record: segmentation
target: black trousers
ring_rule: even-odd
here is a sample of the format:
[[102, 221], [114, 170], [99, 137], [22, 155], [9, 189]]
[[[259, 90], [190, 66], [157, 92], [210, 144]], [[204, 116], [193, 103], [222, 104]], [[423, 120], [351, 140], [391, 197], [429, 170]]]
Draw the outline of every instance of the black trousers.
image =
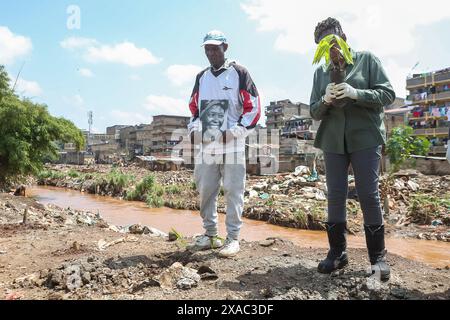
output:
[[328, 195], [328, 223], [341, 223], [347, 220], [346, 207], [348, 191], [348, 183], [349, 167], [351, 163], [354, 172], [356, 189], [364, 217], [364, 224], [370, 226], [383, 225], [383, 212], [380, 204], [379, 185], [379, 172], [381, 157], [382, 146], [372, 148], [348, 154], [344, 154], [324, 153], [325, 160]]

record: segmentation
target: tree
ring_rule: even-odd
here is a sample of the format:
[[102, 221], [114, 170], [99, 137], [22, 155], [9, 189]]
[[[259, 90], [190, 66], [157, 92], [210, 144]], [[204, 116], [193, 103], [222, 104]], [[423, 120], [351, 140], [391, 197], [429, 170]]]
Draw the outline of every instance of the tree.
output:
[[409, 159], [411, 155], [426, 155], [429, 151], [431, 145], [428, 139], [424, 137], [417, 137], [413, 136], [413, 128], [406, 126], [401, 126], [393, 129], [391, 136], [386, 145], [386, 150], [392, 165], [391, 172], [396, 172], [405, 161]]
[[56, 157], [58, 149], [55, 141], [69, 142], [73, 142], [79, 151], [84, 145], [84, 138], [80, 130], [70, 121], [63, 118], [57, 118], [50, 115], [46, 105], [37, 104], [27, 99], [21, 99], [14, 94], [9, 86], [9, 79], [7, 74], [2, 66], [0, 66], [0, 186], [20, 179], [30, 174], [34, 174], [41, 170], [45, 159]]

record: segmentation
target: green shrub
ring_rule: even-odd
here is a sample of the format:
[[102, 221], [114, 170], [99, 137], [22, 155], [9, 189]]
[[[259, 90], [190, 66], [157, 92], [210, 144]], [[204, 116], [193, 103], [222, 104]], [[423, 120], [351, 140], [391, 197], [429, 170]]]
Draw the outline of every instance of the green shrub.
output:
[[169, 194], [173, 194], [173, 195], [177, 194], [181, 194], [182, 190], [182, 188], [178, 185], [173, 185], [165, 187], [165, 193]]
[[75, 170], [71, 169], [68, 173], [67, 175], [72, 178], [76, 178], [80, 177], [80, 173]]

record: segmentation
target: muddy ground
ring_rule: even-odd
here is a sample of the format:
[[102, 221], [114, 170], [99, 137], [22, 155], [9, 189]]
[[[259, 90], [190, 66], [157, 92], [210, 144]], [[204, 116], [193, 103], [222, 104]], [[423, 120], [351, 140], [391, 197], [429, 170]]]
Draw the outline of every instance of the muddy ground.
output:
[[[450, 267], [437, 269], [390, 254], [387, 259], [392, 267], [392, 279], [386, 283], [381, 283], [365, 274], [368, 263], [365, 250], [349, 249], [351, 261], [347, 268], [331, 275], [323, 275], [316, 272], [317, 263], [326, 253], [325, 249], [300, 248], [282, 239], [270, 239], [256, 243], [241, 242], [241, 251], [236, 257], [228, 259], [219, 258], [216, 251], [190, 252], [186, 249], [187, 239], [172, 241], [164, 234], [155, 229], [136, 226], [126, 229], [109, 225], [96, 214], [43, 205], [32, 199], [0, 194], [0, 299], [169, 299], [300, 299], [450, 299]], [[23, 224], [25, 210], [28, 216]]]
[[[407, 170], [396, 173], [389, 180], [387, 176], [382, 177], [380, 187], [383, 202], [389, 196], [386, 206], [390, 209], [385, 215], [386, 228], [388, 235], [450, 242], [450, 176], [426, 176], [414, 170]], [[326, 196], [327, 192], [325, 176], [321, 175], [318, 181], [307, 181], [310, 173], [307, 167], [296, 172], [271, 176], [248, 176], [245, 197], [244, 217], [257, 220], [266, 221], [271, 224], [294, 228], [314, 230], [326, 230], [323, 223], [326, 219]], [[186, 170], [166, 172], [155, 172], [133, 165], [122, 167], [113, 167], [109, 165], [76, 166], [66, 165], [49, 165], [45, 174], [35, 181], [39, 184], [73, 189], [95, 194], [111, 196], [124, 199], [135, 190], [135, 186], [148, 175], [153, 175], [160, 193], [155, 197], [159, 199], [161, 205], [176, 209], [199, 210], [198, 194], [195, 188], [192, 171]], [[363, 233], [363, 219], [354, 185], [354, 180], [350, 177], [350, 186], [347, 212], [349, 232], [356, 235]], [[218, 209], [219, 213], [225, 213], [225, 202], [222, 192], [219, 196]], [[120, 178], [128, 180], [120, 185]]]

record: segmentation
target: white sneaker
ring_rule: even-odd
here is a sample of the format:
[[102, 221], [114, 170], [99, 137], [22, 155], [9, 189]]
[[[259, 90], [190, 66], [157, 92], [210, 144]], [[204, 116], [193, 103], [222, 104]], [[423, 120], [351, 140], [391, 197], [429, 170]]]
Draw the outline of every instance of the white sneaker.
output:
[[240, 250], [239, 240], [235, 240], [228, 238], [227, 238], [224, 245], [223, 249], [219, 252], [219, 256], [224, 257], [230, 257], [235, 256]]
[[204, 250], [221, 248], [224, 245], [223, 240], [221, 240], [218, 236], [212, 237], [205, 235], [201, 235], [203, 236], [198, 237], [194, 243], [188, 247], [189, 250], [193, 250], [197, 251]]

